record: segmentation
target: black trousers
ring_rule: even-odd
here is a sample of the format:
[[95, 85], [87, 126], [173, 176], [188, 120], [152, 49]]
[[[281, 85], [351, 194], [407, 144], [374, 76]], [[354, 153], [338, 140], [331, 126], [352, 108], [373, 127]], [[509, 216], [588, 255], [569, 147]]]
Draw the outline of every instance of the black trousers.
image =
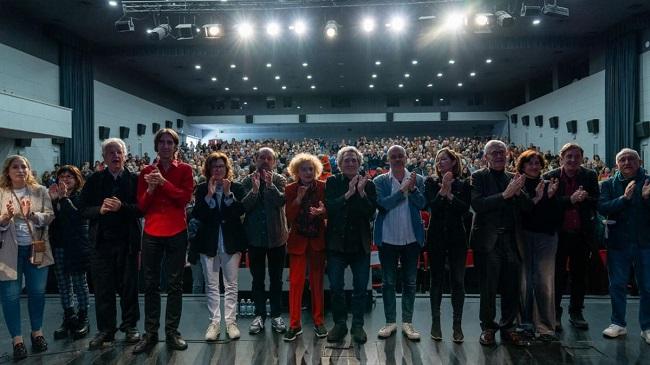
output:
[[186, 250], [188, 242], [187, 232], [183, 231], [171, 237], [155, 237], [144, 233], [142, 244], [142, 267], [145, 284], [145, 331], [150, 334], [157, 334], [160, 324], [161, 301], [160, 296], [161, 264], [165, 267], [167, 283], [167, 303], [165, 317], [165, 334], [176, 333], [180, 322], [182, 309], [183, 273], [185, 265]]
[[120, 303], [122, 322], [119, 329], [123, 331], [129, 328], [136, 327], [140, 317], [138, 298], [138, 272], [137, 267], [138, 253], [129, 253], [128, 245], [123, 242], [103, 242], [92, 250], [91, 263], [91, 272], [94, 285], [97, 325], [99, 332], [115, 333], [117, 329], [116, 322], [117, 311], [116, 306], [116, 293], [120, 298]]
[[429, 247], [428, 252], [430, 275], [431, 279], [430, 294], [430, 298], [431, 312], [433, 317], [440, 316], [440, 309], [443, 291], [443, 287], [444, 277], [446, 273], [445, 262], [448, 261], [449, 267], [449, 274], [453, 315], [454, 320], [461, 320], [462, 316], [465, 297], [465, 288], [464, 284], [467, 247], [464, 241], [460, 240], [441, 240]]
[[[586, 291], [586, 282], [589, 260], [591, 251], [582, 234], [560, 232], [556, 257], [555, 288], [555, 298], [556, 314], [561, 313], [561, 301], [567, 285], [567, 281], [570, 280], [570, 302], [569, 313], [581, 312], [584, 306], [584, 299]], [[567, 272], [567, 261], [568, 259], [570, 268]]]
[[282, 307], [282, 276], [284, 267], [286, 252], [286, 246], [267, 248], [250, 247], [248, 252], [249, 256], [250, 271], [252, 276], [252, 294], [255, 307], [255, 315], [266, 319], [266, 301], [267, 297], [265, 288], [266, 268], [268, 260], [270, 314], [272, 318], [280, 316]]
[[[508, 234], [500, 234], [493, 251], [477, 253], [476, 258], [476, 264], [479, 274], [480, 298], [480, 313], [481, 329], [488, 329], [509, 331], [514, 329], [520, 308], [520, 259], [518, 255], [514, 235]], [[501, 296], [501, 318], [499, 323], [495, 323], [496, 311], [496, 298], [498, 292]]]

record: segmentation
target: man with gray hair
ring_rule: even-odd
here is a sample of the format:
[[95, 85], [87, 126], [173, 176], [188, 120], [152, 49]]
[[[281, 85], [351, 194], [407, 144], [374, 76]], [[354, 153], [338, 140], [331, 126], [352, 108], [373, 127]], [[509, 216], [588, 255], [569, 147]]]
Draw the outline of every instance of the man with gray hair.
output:
[[642, 338], [650, 345], [650, 177], [640, 165], [639, 154], [634, 149], [624, 148], [616, 156], [617, 172], [601, 184], [601, 191], [598, 203], [598, 211], [607, 217], [609, 223], [607, 239], [608, 255], [609, 292], [612, 305], [611, 324], [603, 332], [604, 337], [613, 338], [626, 334], [626, 293], [630, 269], [634, 268], [640, 294], [639, 317]]
[[[502, 341], [524, 346], [528, 342], [516, 332], [516, 322], [520, 306], [520, 254], [523, 243], [521, 235], [521, 224], [519, 220], [519, 209], [532, 203], [524, 191], [525, 177], [505, 171], [507, 149], [504, 142], [497, 140], [489, 140], [484, 147], [484, 156], [488, 166], [472, 174], [471, 205], [475, 213], [474, 224], [471, 235], [470, 243], [476, 254], [476, 265], [479, 274], [481, 335], [479, 341], [483, 345], [491, 346], [495, 344], [495, 333], [500, 330]], [[496, 312], [496, 296], [499, 289], [501, 296], [501, 322], [495, 322]]]
[[143, 215], [138, 208], [136, 195], [137, 183], [137, 176], [124, 168], [126, 153], [126, 144], [119, 138], [109, 138], [102, 143], [102, 154], [106, 168], [102, 171], [95, 172], [88, 178], [82, 190], [80, 211], [83, 216], [89, 220], [89, 237], [91, 244], [91, 271], [94, 284], [96, 313], [98, 332], [89, 344], [89, 349], [96, 349], [112, 344], [117, 327], [116, 322], [116, 307], [115, 294], [120, 295], [120, 302], [122, 322], [118, 329], [126, 333], [125, 342], [136, 343], [141, 338], [136, 327], [140, 316], [137, 287], [138, 273], [137, 264], [141, 238], [141, 228], [140, 219]]

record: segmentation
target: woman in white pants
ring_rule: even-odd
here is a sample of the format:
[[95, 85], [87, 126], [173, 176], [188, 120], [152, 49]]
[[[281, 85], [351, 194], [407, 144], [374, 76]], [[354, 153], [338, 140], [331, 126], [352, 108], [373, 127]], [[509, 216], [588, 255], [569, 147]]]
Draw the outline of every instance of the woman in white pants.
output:
[[198, 219], [201, 223], [196, 236], [190, 243], [190, 250], [194, 254], [198, 254], [205, 278], [207, 302], [209, 314], [209, 323], [205, 336], [206, 341], [216, 341], [219, 337], [221, 325], [221, 315], [219, 285], [219, 271], [223, 273], [225, 291], [224, 296], [224, 312], [226, 331], [230, 339], [236, 339], [240, 337], [240, 332], [236, 323], [236, 313], [238, 289], [238, 272], [241, 256], [246, 247], [245, 234], [240, 218], [245, 213], [241, 201], [244, 192], [240, 183], [232, 182], [233, 174], [232, 162], [226, 155], [220, 152], [213, 152], [207, 158], [202, 170], [207, 182], [198, 186], [196, 192], [196, 202], [192, 214], [193, 218]]

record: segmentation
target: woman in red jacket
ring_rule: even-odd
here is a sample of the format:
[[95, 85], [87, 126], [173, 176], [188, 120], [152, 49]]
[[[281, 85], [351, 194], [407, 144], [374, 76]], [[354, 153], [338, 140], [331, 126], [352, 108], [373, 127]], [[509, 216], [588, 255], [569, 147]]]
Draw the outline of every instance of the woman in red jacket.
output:
[[325, 182], [317, 180], [323, 169], [322, 162], [315, 156], [310, 154], [302, 153], [297, 155], [291, 160], [288, 169], [295, 182], [286, 186], [285, 192], [287, 221], [290, 227], [290, 231], [287, 244], [287, 249], [290, 259], [290, 280], [289, 299], [290, 327], [284, 337], [284, 341], [294, 341], [298, 335], [302, 334], [301, 319], [302, 299], [307, 261], [309, 260], [309, 277], [311, 293], [312, 315], [316, 336], [321, 338], [327, 336], [327, 332], [324, 322], [323, 278], [325, 267], [325, 228], [326, 210], [324, 205], [325, 195]]

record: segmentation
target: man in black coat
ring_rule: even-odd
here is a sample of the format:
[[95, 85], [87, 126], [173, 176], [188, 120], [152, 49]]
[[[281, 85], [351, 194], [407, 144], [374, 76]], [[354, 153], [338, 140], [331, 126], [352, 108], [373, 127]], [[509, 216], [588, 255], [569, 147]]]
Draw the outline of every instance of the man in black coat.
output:
[[[471, 205], [475, 213], [475, 218], [470, 243], [476, 254], [476, 264], [479, 274], [480, 300], [480, 318], [482, 331], [479, 342], [483, 345], [495, 345], [495, 332], [501, 330], [501, 340], [518, 345], [526, 344], [525, 339], [521, 338], [515, 330], [520, 307], [520, 256], [522, 244], [520, 223], [518, 219], [518, 210], [522, 205], [531, 203], [524, 191], [525, 176], [516, 175], [505, 171], [506, 159], [506, 145], [500, 140], [491, 140], [484, 146], [484, 155], [489, 167], [475, 172], [472, 176]], [[501, 318], [499, 323], [495, 322], [496, 312], [496, 296], [499, 288], [501, 296]]]
[[116, 308], [115, 293], [119, 294], [122, 320], [119, 329], [126, 333], [125, 342], [130, 343], [137, 343], [141, 337], [136, 327], [140, 316], [138, 298], [138, 274], [137, 265], [141, 239], [141, 228], [140, 219], [142, 215], [137, 206], [136, 194], [137, 184], [137, 176], [124, 168], [126, 153], [126, 145], [121, 139], [111, 138], [102, 142], [102, 152], [107, 169], [92, 174], [88, 179], [81, 193], [81, 215], [89, 220], [89, 236], [91, 248], [91, 270], [94, 286], [98, 333], [89, 343], [89, 349], [96, 349], [112, 344], [117, 327], [116, 322]]
[[[563, 223], [560, 230], [556, 260], [555, 287], [556, 321], [556, 331], [561, 331], [561, 317], [562, 313], [561, 300], [566, 287], [568, 276], [571, 281], [571, 295], [569, 308], [570, 322], [577, 329], [588, 329], [588, 324], [582, 315], [586, 285], [586, 277], [590, 259], [593, 253], [597, 251], [595, 236], [596, 210], [599, 197], [599, 188], [596, 172], [581, 166], [583, 159], [583, 149], [575, 143], [566, 143], [560, 151], [560, 161], [561, 167], [551, 171], [544, 175], [545, 180], [560, 180], [557, 195], [563, 217]], [[567, 260], [571, 262], [567, 273]]]

